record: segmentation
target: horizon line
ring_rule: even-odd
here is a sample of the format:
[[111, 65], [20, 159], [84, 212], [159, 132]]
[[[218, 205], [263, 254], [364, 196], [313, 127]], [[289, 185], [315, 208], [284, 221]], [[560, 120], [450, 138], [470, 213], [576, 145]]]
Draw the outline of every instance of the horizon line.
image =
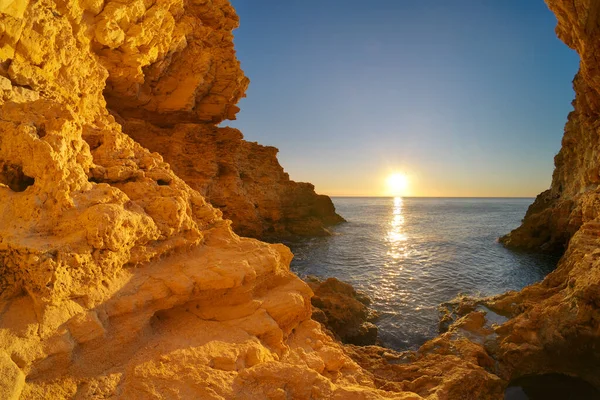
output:
[[398, 197], [403, 198], [458, 198], [485, 199], [534, 199], [538, 196], [473, 196], [401, 196], [385, 195], [381, 196], [369, 195], [326, 195], [332, 198], [394, 198]]

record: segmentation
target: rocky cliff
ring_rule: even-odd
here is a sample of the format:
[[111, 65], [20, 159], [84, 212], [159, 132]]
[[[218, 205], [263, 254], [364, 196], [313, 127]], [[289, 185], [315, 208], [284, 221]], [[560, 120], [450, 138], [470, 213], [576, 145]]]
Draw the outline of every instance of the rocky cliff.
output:
[[[245, 81], [232, 52], [230, 31], [238, 22], [231, 5], [221, 0], [111, 1], [13, 0], [0, 3], [0, 346], [0, 399], [178, 398], [183, 399], [260, 398], [419, 399], [417, 393], [391, 393], [376, 389], [372, 377], [347, 356], [311, 319], [310, 288], [288, 270], [292, 255], [286, 247], [238, 237], [216, 209], [171, 170], [159, 154], [150, 152], [125, 134], [107, 108], [107, 103], [122, 119], [142, 118], [155, 124], [189, 128], [189, 121], [216, 122], [235, 113], [234, 103], [243, 93]], [[262, 149], [274, 158], [274, 149]]]
[[159, 152], [175, 173], [212, 204], [220, 208], [226, 218], [232, 220], [234, 230], [241, 235], [262, 238], [295, 235], [327, 235], [327, 226], [344, 221], [337, 215], [330, 198], [315, 194], [313, 185], [291, 181], [277, 161], [276, 150], [244, 141], [239, 131], [228, 128], [218, 128], [214, 125], [226, 119], [234, 119], [239, 108], [235, 104], [245, 93], [249, 80], [244, 76], [234, 52], [232, 30], [238, 26], [238, 17], [227, 0], [201, 1], [143, 1], [107, 2], [92, 0], [95, 9], [87, 10], [86, 18], [95, 13], [90, 40], [91, 50], [108, 73], [103, 93], [109, 110], [116, 116], [124, 131], [149, 150]]
[[[445, 306], [445, 314], [440, 325], [444, 333], [424, 345], [417, 354], [417, 360], [433, 348], [444, 349], [464, 360], [475, 357], [477, 363], [505, 382], [531, 375], [557, 373], [580, 378], [600, 388], [600, 253], [600, 87], [600, 2], [592, 0], [545, 0], [558, 19], [557, 35], [580, 54], [580, 70], [573, 81], [576, 97], [573, 103], [574, 110], [569, 114], [560, 152], [555, 158], [555, 168], [551, 188], [539, 195], [529, 209], [521, 226], [501, 240], [508, 246], [533, 250], [564, 252], [556, 269], [541, 282], [527, 287], [523, 290], [483, 299], [462, 298]], [[377, 348], [355, 348], [348, 352], [364, 368], [372, 372], [377, 386], [392, 390], [413, 390], [421, 394], [418, 389], [404, 382], [414, 371], [405, 354], [397, 354]], [[482, 398], [493, 393], [495, 381], [486, 379], [481, 385], [490, 387], [479, 395], [465, 398]], [[469, 385], [468, 370], [467, 366], [463, 384]], [[449, 371], [456, 371], [459, 365], [448, 365]], [[446, 375], [444, 382], [452, 379]]]
[[576, 97], [573, 103], [574, 110], [568, 115], [568, 121], [565, 126], [561, 149], [555, 158], [555, 168], [550, 189], [540, 194], [529, 209], [521, 226], [501, 240], [510, 247], [547, 251], [564, 252], [569, 240], [585, 223], [595, 220], [599, 215], [598, 195], [600, 186], [600, 166], [598, 162], [600, 154], [600, 143], [598, 139], [600, 104], [600, 72], [598, 62], [599, 49], [597, 42], [600, 35], [598, 24], [598, 6], [595, 1], [587, 0], [575, 1], [545, 0], [559, 21], [556, 30], [558, 37], [581, 56], [580, 69], [573, 82]]
[[240, 131], [232, 128], [222, 128], [207, 124], [178, 124], [171, 127], [160, 127], [138, 119], [123, 119], [122, 125], [125, 132], [140, 144], [152, 151], [158, 152], [168, 162], [175, 173], [194, 189], [198, 191], [214, 206], [219, 208], [227, 219], [231, 220], [234, 231], [240, 235], [263, 239], [293, 236], [320, 236], [329, 234], [326, 227], [345, 221], [335, 211], [332, 201], [328, 196], [315, 194], [313, 184], [292, 182], [276, 159], [277, 149], [245, 141]]

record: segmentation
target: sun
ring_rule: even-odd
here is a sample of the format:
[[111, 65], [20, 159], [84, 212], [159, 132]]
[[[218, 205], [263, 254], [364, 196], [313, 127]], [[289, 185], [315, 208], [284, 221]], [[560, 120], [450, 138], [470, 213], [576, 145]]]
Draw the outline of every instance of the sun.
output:
[[395, 173], [388, 176], [386, 181], [388, 194], [394, 196], [401, 196], [405, 194], [408, 188], [409, 184], [409, 180], [406, 174], [402, 173]]

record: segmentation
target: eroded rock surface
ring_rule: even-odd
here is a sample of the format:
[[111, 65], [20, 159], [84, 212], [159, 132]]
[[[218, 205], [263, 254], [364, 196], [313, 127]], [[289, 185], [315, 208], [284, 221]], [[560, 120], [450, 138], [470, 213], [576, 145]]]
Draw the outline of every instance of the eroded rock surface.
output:
[[239, 21], [234, 9], [227, 0], [211, 0], [184, 2], [180, 0], [148, 1], [92, 1], [83, 2], [94, 16], [91, 35], [91, 47], [109, 74], [104, 91], [109, 108], [116, 110], [124, 117], [138, 117], [161, 126], [182, 122], [207, 122], [218, 123], [225, 119], [234, 119], [239, 109], [235, 104], [245, 94], [249, 81], [244, 75], [234, 51], [232, 30], [238, 26]]
[[[235, 19], [232, 8], [225, 1], [197, 1], [190, 5], [181, 1], [69, 2], [43, 0], [3, 3], [0, 18], [0, 86], [0, 344], [0, 397], [9, 399], [172, 398], [373, 398], [394, 396], [375, 389], [371, 380], [310, 318], [310, 288], [288, 270], [292, 255], [287, 248], [237, 236], [218, 210], [174, 174], [159, 154], [151, 153], [125, 134], [107, 110], [103, 92], [113, 101], [118, 97], [137, 110], [140, 95], [158, 96], [148, 107], [164, 103], [154, 91], [163, 81], [152, 74], [158, 69], [183, 68], [175, 58], [183, 43], [195, 43], [201, 61], [216, 68], [236, 69], [210, 60], [213, 55], [200, 33], [218, 42], [221, 34], [215, 26], [230, 30]], [[206, 94], [199, 88], [186, 115], [207, 115], [218, 121], [228, 108], [208, 106], [218, 83], [206, 81]], [[176, 43], [161, 45], [169, 34]], [[196, 32], [195, 27], [204, 27], [215, 32]], [[217, 104], [234, 103], [233, 95]], [[124, 79], [120, 72], [126, 65], [129, 77]], [[111, 65], [112, 56], [124, 57]], [[410, 393], [397, 398], [416, 398]]]
[[290, 236], [321, 236], [330, 234], [326, 227], [345, 221], [335, 211], [334, 205], [328, 196], [315, 194], [313, 184], [293, 182], [280, 165], [276, 157], [278, 149], [243, 140], [240, 130], [230, 128], [221, 128], [206, 124], [180, 124], [167, 128], [160, 128], [141, 120], [130, 119], [122, 121], [125, 132], [149, 150], [159, 152], [170, 165], [175, 173], [222, 211], [225, 218], [232, 220], [234, 231], [241, 235], [258, 238], [280, 238]]
[[600, 388], [600, 352], [596, 344], [600, 335], [600, 261], [600, 180], [598, 160], [600, 155], [600, 141], [598, 137], [600, 126], [600, 73], [598, 59], [600, 52], [599, 37], [600, 3], [592, 1], [547, 0], [547, 4], [558, 18], [557, 35], [569, 46], [578, 52], [581, 58], [580, 69], [573, 82], [576, 97], [573, 103], [574, 109], [569, 115], [560, 151], [555, 160], [555, 168], [551, 188], [539, 196], [529, 210], [522, 226], [503, 239], [507, 245], [532, 249], [555, 250], [566, 250], [556, 270], [541, 283], [529, 287], [518, 293], [509, 293], [487, 301], [490, 307], [512, 318], [497, 331], [499, 335], [495, 352], [505, 367], [520, 374], [533, 373], [561, 373], [580, 377]]
[[116, 115], [124, 131], [149, 150], [159, 152], [176, 174], [203, 195], [205, 199], [222, 210], [226, 219], [232, 219], [235, 233], [256, 238], [280, 237], [294, 235], [327, 235], [327, 226], [343, 221], [327, 196], [317, 195], [312, 184], [292, 182], [277, 161], [277, 149], [244, 141], [240, 132], [230, 128], [216, 128], [215, 124], [227, 119], [234, 119], [239, 109], [236, 104], [245, 94], [249, 81], [245, 76], [235, 55], [232, 31], [239, 23], [236, 13], [227, 0], [210, 0], [186, 2], [179, 0], [153, 1], [147, 0], [109, 1], [93, 0], [82, 2], [81, 8], [65, 3], [64, 12], [70, 20], [84, 19], [90, 31], [78, 33], [89, 37], [90, 48], [108, 74], [103, 92], [109, 109]]
[[536, 250], [564, 252], [569, 240], [582, 225], [598, 218], [600, 208], [598, 201], [600, 190], [600, 167], [597, 161], [600, 155], [600, 142], [597, 137], [600, 126], [600, 71], [598, 67], [598, 59], [600, 48], [597, 44], [599, 35], [597, 26], [599, 18], [597, 3], [591, 0], [567, 1], [563, 0], [545, 0], [558, 19], [556, 31], [560, 39], [581, 55], [580, 70], [572, 82], [576, 95], [573, 105], [574, 109], [569, 115], [564, 130], [561, 149], [555, 158], [555, 168], [550, 189], [540, 194], [530, 207], [522, 225], [501, 240], [508, 246]]
[[[179, 105], [168, 113], [173, 120], [196, 118], [217, 121], [229, 114], [244, 82], [236, 71], [236, 62], [220, 63], [215, 53], [231, 51], [226, 34], [237, 19], [226, 1], [90, 1], [16, 0], [0, 4], [0, 311], [0, 397], [10, 399], [168, 398], [172, 399], [291, 398], [373, 399], [378, 398], [420, 399], [414, 392], [392, 393], [376, 389], [371, 377], [344, 353], [340, 345], [323, 333], [319, 324], [311, 320], [310, 288], [288, 270], [292, 255], [286, 247], [237, 236], [219, 211], [171, 171], [159, 154], [150, 152], [127, 135], [107, 110], [103, 92], [122, 115], [147, 117], [173, 100], [187, 99], [183, 112]], [[179, 83], [163, 77], [185, 68], [200, 83], [179, 88]], [[220, 89], [221, 73], [236, 86], [237, 90]], [[194, 86], [193, 95], [172, 94]], [[195, 59], [201, 72], [194, 71]], [[182, 57], [187, 48], [193, 54]]]

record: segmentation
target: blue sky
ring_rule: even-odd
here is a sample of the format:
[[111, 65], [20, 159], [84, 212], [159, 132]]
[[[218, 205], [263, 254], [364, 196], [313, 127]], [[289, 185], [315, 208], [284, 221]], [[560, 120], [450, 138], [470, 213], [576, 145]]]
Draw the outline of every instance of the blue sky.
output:
[[241, 27], [234, 32], [238, 57], [251, 83], [237, 120], [223, 123], [240, 129], [247, 140], [279, 147], [279, 161], [294, 180], [312, 182], [319, 193], [334, 195], [386, 195], [386, 177], [395, 172], [407, 174], [409, 182], [405, 195], [422, 196], [533, 196], [549, 187], [554, 156], [559, 150], [563, 129], [574, 95], [570, 84], [580, 62], [577, 54], [557, 39], [554, 30], [556, 19], [541, 0], [375, 0], [371, 2], [347, 0], [231, 0], [241, 19]]

